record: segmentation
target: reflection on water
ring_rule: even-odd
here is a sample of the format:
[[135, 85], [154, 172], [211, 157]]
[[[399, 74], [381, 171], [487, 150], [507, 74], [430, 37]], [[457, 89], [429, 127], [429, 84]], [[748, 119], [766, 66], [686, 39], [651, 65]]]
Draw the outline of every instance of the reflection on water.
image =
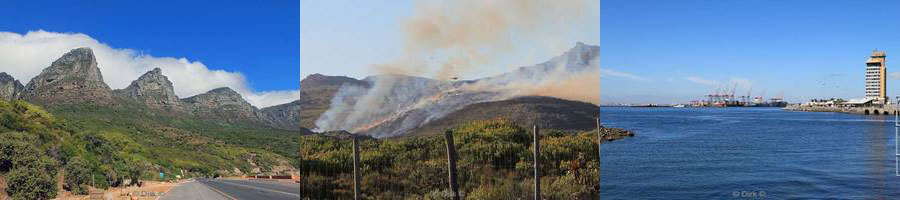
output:
[[[865, 146], [867, 157], [866, 162], [867, 176], [872, 177], [867, 183], [872, 190], [873, 198], [883, 199], [886, 187], [886, 178], [895, 178], [888, 176], [879, 176], [879, 174], [883, 174], [883, 172], [893, 170], [893, 168], [888, 168], [883, 162], [883, 158], [888, 157], [894, 153], [892, 152], [888, 152], [887, 144], [892, 142], [892, 138], [886, 137], [885, 132], [894, 131], [890, 129], [890, 125], [885, 125], [884, 123], [872, 122], [866, 123], [867, 131], [865, 132], [867, 141]], [[866, 116], [872, 118], [879, 118], [872, 116]]]
[[744, 194], [764, 194], [768, 198], [887, 198], [900, 196], [900, 178], [894, 177], [893, 144], [893, 116], [869, 116], [829, 113], [787, 112], [771, 108], [737, 108], [715, 109], [681, 108], [602, 108], [601, 117], [606, 126], [626, 128], [636, 131], [636, 137], [606, 144], [601, 148], [605, 156], [601, 160], [601, 166], [605, 173], [602, 182], [603, 196], [613, 199], [654, 198], [700, 199], [745, 197]]

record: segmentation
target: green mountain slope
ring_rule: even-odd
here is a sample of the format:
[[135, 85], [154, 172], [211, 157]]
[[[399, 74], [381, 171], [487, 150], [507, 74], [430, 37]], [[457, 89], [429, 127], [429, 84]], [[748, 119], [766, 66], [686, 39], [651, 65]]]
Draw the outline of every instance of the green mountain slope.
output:
[[54, 197], [58, 189], [55, 183], [58, 176], [65, 175], [64, 189], [78, 193], [85, 193], [85, 185], [92, 182], [101, 188], [138, 182], [131, 179], [135, 177], [144, 180], [159, 180], [159, 173], [165, 173], [164, 181], [184, 172], [186, 177], [240, 175], [252, 173], [279, 174], [291, 174], [295, 172], [299, 134], [251, 123], [245, 124], [189, 117], [146, 109], [143, 105], [123, 103], [110, 106], [102, 106], [90, 104], [55, 104], [48, 107], [49, 113], [40, 107], [22, 101], [0, 101], [0, 174], [4, 174], [8, 186], [5, 190], [7, 194], [15, 199], [41, 199]]

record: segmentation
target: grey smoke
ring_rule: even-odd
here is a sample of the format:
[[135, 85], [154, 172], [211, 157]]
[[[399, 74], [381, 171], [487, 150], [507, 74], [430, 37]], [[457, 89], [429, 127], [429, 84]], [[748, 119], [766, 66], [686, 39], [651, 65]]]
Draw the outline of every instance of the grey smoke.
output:
[[[535, 95], [538, 88], [570, 81], [575, 77], [587, 74], [600, 74], [595, 72], [600, 69], [598, 59], [599, 47], [578, 43], [575, 48], [564, 54], [544, 63], [527, 67], [493, 77], [470, 81], [445, 81], [401, 75], [382, 75], [369, 77], [365, 79], [373, 86], [369, 89], [350, 85], [343, 85], [332, 100], [330, 107], [316, 122], [316, 131], [330, 131], [345, 130], [355, 133], [367, 134], [376, 137], [390, 137], [400, 135], [474, 103], [503, 100], [525, 95]], [[580, 93], [594, 93], [599, 94], [599, 90], [585, 89]], [[596, 85], [589, 76], [585, 85]]]

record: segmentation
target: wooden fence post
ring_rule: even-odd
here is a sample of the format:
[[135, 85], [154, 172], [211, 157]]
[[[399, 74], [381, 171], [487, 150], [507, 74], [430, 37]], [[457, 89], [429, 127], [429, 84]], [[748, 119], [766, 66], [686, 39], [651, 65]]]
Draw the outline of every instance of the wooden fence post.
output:
[[458, 190], [457, 176], [456, 163], [457, 158], [452, 132], [451, 130], [447, 130], [445, 133], [448, 162], [449, 187], [452, 193], [451, 199], [455, 200], [459, 200], [460, 196]]
[[540, 171], [540, 138], [539, 127], [536, 125], [534, 125], [533, 130], [533, 140], [534, 149], [533, 153], [534, 161], [534, 200], [541, 200], [540, 179], [541, 176]]
[[361, 199], [362, 193], [361, 195], [360, 177], [359, 154], [359, 143], [357, 135], [353, 134], [352, 136], [353, 150], [353, 157], [354, 179], [354, 199], [358, 200]]
[[601, 147], [600, 145], [603, 139], [602, 135], [601, 134], [601, 127], [600, 120], [599, 116], [596, 120], [597, 126], [597, 134], [598, 140], [597, 138], [598, 156], [598, 162], [599, 162], [602, 155], [600, 148]]

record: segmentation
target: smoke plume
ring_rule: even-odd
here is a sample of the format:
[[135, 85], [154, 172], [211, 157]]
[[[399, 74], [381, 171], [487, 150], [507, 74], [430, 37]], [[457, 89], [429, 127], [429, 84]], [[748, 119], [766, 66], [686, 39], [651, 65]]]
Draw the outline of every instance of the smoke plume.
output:
[[[389, 137], [399, 135], [474, 103], [502, 100], [524, 95], [543, 95], [587, 101], [597, 101], [599, 89], [594, 87], [600, 73], [595, 72], [599, 47], [579, 43], [570, 51], [545, 63], [527, 67], [496, 76], [470, 81], [455, 81], [457, 77], [492, 62], [498, 57], [517, 48], [515, 41], [534, 41], [559, 29], [572, 28], [565, 22], [580, 20], [586, 1], [565, 1], [513, 0], [486, 1], [464, 0], [448, 4], [441, 1], [421, 1], [417, 6], [416, 12], [401, 24], [405, 34], [404, 55], [392, 62], [372, 66], [378, 75], [366, 78], [372, 88], [344, 85], [332, 99], [330, 107], [316, 122], [317, 131], [345, 130], [380, 137]], [[578, 92], [565, 92], [576, 88], [584, 91]], [[415, 76], [433, 77], [433, 79], [421, 78]]]

